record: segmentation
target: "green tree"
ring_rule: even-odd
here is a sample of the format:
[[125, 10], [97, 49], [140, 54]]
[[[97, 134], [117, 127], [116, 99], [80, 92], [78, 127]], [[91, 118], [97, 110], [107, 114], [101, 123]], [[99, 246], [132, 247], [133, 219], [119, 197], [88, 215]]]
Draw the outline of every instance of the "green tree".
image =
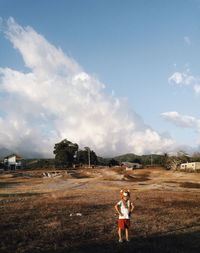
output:
[[137, 158], [134, 159], [130, 162], [135, 163], [141, 164], [141, 159]]
[[88, 155], [88, 165], [90, 168], [91, 162], [91, 157], [90, 153], [91, 151], [89, 147], [86, 147], [84, 148]]
[[91, 165], [97, 165], [98, 163], [98, 158], [96, 154], [93, 150], [90, 150], [90, 161]]
[[119, 165], [119, 162], [116, 160], [112, 158], [112, 159], [109, 160], [108, 165], [110, 167]]
[[168, 155], [169, 154], [165, 153], [161, 155], [154, 155], [152, 161], [153, 159], [153, 164], [164, 167], [166, 167], [166, 164], [168, 159]]
[[55, 144], [53, 153], [55, 154], [55, 162], [58, 167], [66, 168], [67, 167], [71, 167], [73, 163], [75, 160], [75, 155], [78, 150], [78, 144], [74, 143], [71, 142], [66, 139], [65, 139], [60, 142]]
[[87, 164], [88, 162], [88, 152], [85, 150], [80, 150], [77, 152], [77, 156], [76, 160], [77, 158], [77, 163], [82, 164]]
[[161, 161], [161, 165], [166, 168], [167, 166], [167, 162], [169, 158], [169, 155], [166, 153], [165, 152], [162, 156]]
[[84, 164], [97, 165], [98, 163], [98, 158], [95, 152], [88, 147], [84, 147], [86, 148], [83, 150], [79, 150], [77, 153], [77, 163]]

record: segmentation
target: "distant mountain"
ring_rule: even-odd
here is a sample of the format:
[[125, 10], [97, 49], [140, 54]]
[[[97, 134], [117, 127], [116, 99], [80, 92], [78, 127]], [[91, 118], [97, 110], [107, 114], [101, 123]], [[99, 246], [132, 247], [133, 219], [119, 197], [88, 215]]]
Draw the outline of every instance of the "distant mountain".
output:
[[132, 162], [136, 159], [140, 158], [140, 156], [138, 156], [132, 153], [127, 153], [129, 154], [120, 155], [112, 158], [118, 161], [119, 162], [123, 162], [127, 161], [128, 162]]
[[164, 156], [164, 155], [151, 154], [145, 155], [141, 155], [141, 156], [133, 154], [134, 153], [130, 153], [122, 155], [114, 157], [113, 158], [113, 159], [119, 162], [133, 162], [140, 163], [144, 165], [148, 165], [157, 164], [161, 165], [163, 164], [165, 159]]

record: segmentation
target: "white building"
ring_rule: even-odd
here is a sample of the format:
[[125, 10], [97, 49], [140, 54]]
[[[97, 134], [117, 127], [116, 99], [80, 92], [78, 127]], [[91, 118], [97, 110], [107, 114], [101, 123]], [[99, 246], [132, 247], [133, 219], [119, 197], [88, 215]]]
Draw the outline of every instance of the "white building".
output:
[[130, 170], [142, 168], [142, 165], [138, 163], [124, 162], [122, 162], [122, 166], [125, 166], [126, 168], [126, 170]]
[[7, 169], [16, 170], [14, 169], [19, 169], [23, 168], [24, 164], [24, 160], [23, 157], [20, 156], [15, 154], [11, 154], [11, 155], [4, 157], [3, 162]]
[[182, 163], [180, 166], [180, 170], [182, 170], [195, 171], [200, 170], [200, 162], [189, 162], [191, 163], [187, 162], [189, 163]]

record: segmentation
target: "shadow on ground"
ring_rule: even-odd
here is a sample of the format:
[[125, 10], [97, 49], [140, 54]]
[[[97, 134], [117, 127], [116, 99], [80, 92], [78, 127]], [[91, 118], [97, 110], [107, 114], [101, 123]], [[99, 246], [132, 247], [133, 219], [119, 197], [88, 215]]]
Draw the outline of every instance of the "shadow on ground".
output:
[[94, 242], [83, 244], [73, 249], [67, 249], [58, 252], [76, 253], [76, 252], [80, 253], [84, 252], [91, 253], [89, 252], [102, 253], [118, 253], [122, 252], [131, 253], [135, 252], [146, 253], [186, 253], [195, 253], [199, 252], [200, 244], [200, 231], [196, 231], [194, 232], [190, 232], [178, 234], [173, 234], [162, 236], [149, 237], [143, 238], [141, 237], [137, 238], [133, 238], [131, 242], [127, 242], [119, 243], [114, 241], [110, 241], [106, 242], [105, 241], [99, 242]]
[[6, 188], [14, 186], [20, 183], [16, 182], [0, 182], [0, 188]]
[[12, 193], [14, 194], [6, 193], [2, 193], [1, 192], [0, 197], [29, 197], [33, 196], [42, 195], [42, 193]]

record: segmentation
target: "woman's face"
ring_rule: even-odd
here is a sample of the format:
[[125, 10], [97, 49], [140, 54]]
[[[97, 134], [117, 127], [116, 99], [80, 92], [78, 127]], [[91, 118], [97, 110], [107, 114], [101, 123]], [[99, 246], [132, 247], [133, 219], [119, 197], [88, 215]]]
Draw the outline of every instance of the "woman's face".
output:
[[129, 196], [123, 196], [124, 200], [128, 200], [129, 198]]

